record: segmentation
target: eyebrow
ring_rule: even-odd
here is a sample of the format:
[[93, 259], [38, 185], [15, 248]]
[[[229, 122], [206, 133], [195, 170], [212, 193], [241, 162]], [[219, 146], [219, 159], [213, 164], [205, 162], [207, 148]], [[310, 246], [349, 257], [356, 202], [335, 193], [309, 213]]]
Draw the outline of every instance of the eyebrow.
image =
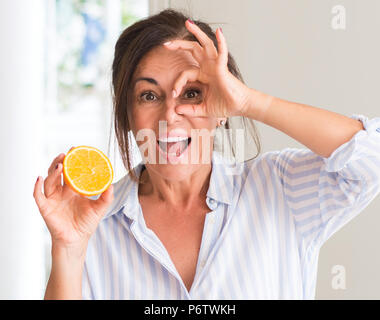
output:
[[136, 83], [139, 81], [149, 81], [147, 82], [151, 83], [155, 85], [158, 85], [158, 83], [155, 79], [147, 77], [140, 77], [136, 79], [133, 84], [133, 87], [135, 87]]

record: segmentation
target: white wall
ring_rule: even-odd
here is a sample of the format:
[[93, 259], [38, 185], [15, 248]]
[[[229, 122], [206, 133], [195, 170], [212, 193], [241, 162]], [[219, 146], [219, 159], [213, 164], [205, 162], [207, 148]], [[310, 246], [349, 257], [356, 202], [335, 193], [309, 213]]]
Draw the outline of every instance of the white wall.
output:
[[43, 221], [36, 208], [32, 194], [35, 181], [38, 175], [42, 174], [41, 160], [42, 150], [42, 136], [43, 78], [43, 0], [14, 0], [10, 1], [0, 1], [0, 39], [1, 43], [0, 58], [0, 148], [1, 152], [0, 167], [0, 299], [37, 299], [41, 297], [43, 289], [44, 249], [42, 237], [43, 231]]
[[[213, 24], [214, 30], [220, 25], [226, 37], [230, 51], [235, 58], [248, 85], [257, 89], [282, 98], [323, 108], [349, 116], [353, 113], [361, 113], [371, 118], [380, 115], [380, 107], [378, 97], [380, 66], [380, 44], [378, 40], [378, 33], [380, 29], [380, 1], [330, 0], [319, 1], [291, 0], [241, 0], [237, 1], [221, 0], [177, 0], [175, 1], [161, 1], [172, 7], [191, 13], [194, 19], [202, 19]], [[353, 299], [357, 298], [380, 299], [380, 294], [378, 288], [380, 284], [380, 253], [377, 245], [380, 241], [380, 198], [378, 197], [364, 211], [329, 240], [321, 250], [316, 297], [320, 299]], [[282, 149], [288, 146], [304, 148], [304, 146], [280, 132], [268, 126], [258, 123], [263, 145], [263, 152]], [[346, 30], [333, 30], [331, 26], [332, 15], [331, 10], [338, 3], [346, 8]], [[334, 265], [343, 265], [346, 271], [346, 290], [333, 290], [331, 283], [333, 276], [331, 272]]]

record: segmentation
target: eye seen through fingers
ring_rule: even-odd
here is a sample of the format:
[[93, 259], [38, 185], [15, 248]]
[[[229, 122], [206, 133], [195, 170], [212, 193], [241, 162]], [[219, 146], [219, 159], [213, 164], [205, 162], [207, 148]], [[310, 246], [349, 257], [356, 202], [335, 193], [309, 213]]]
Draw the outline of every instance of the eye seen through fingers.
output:
[[201, 102], [203, 98], [202, 96], [202, 92], [200, 89], [196, 88], [189, 88], [184, 90], [184, 94], [181, 96], [180, 97], [184, 102], [199, 103]]

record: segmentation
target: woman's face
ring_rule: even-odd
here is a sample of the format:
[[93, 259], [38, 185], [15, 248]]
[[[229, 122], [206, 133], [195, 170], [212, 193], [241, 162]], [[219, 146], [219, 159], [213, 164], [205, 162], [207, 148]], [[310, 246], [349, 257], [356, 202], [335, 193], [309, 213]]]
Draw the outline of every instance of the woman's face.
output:
[[184, 70], [200, 66], [188, 51], [172, 51], [161, 46], [153, 49], [142, 59], [137, 67], [132, 80], [133, 102], [129, 115], [130, 123], [142, 156], [145, 160], [147, 168], [170, 180], [182, 180], [193, 173], [206, 163], [210, 163], [213, 147], [213, 136], [217, 123], [217, 119], [209, 117], [188, 117], [176, 112], [175, 107], [182, 104], [190, 104], [194, 105], [202, 103], [207, 90], [207, 86], [198, 81], [194, 82], [188, 82], [176, 98], [172, 98], [172, 91], [176, 80]]

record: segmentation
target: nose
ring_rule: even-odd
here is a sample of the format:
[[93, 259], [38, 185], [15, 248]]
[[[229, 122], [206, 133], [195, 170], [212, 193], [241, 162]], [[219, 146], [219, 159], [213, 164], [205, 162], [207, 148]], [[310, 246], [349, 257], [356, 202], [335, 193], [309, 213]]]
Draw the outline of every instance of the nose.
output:
[[183, 115], [181, 115], [176, 112], [176, 108], [179, 104], [178, 103], [177, 98], [173, 98], [172, 96], [168, 96], [165, 102], [164, 109], [163, 114], [164, 112], [163, 119], [167, 121], [168, 125], [181, 121], [183, 117]]

